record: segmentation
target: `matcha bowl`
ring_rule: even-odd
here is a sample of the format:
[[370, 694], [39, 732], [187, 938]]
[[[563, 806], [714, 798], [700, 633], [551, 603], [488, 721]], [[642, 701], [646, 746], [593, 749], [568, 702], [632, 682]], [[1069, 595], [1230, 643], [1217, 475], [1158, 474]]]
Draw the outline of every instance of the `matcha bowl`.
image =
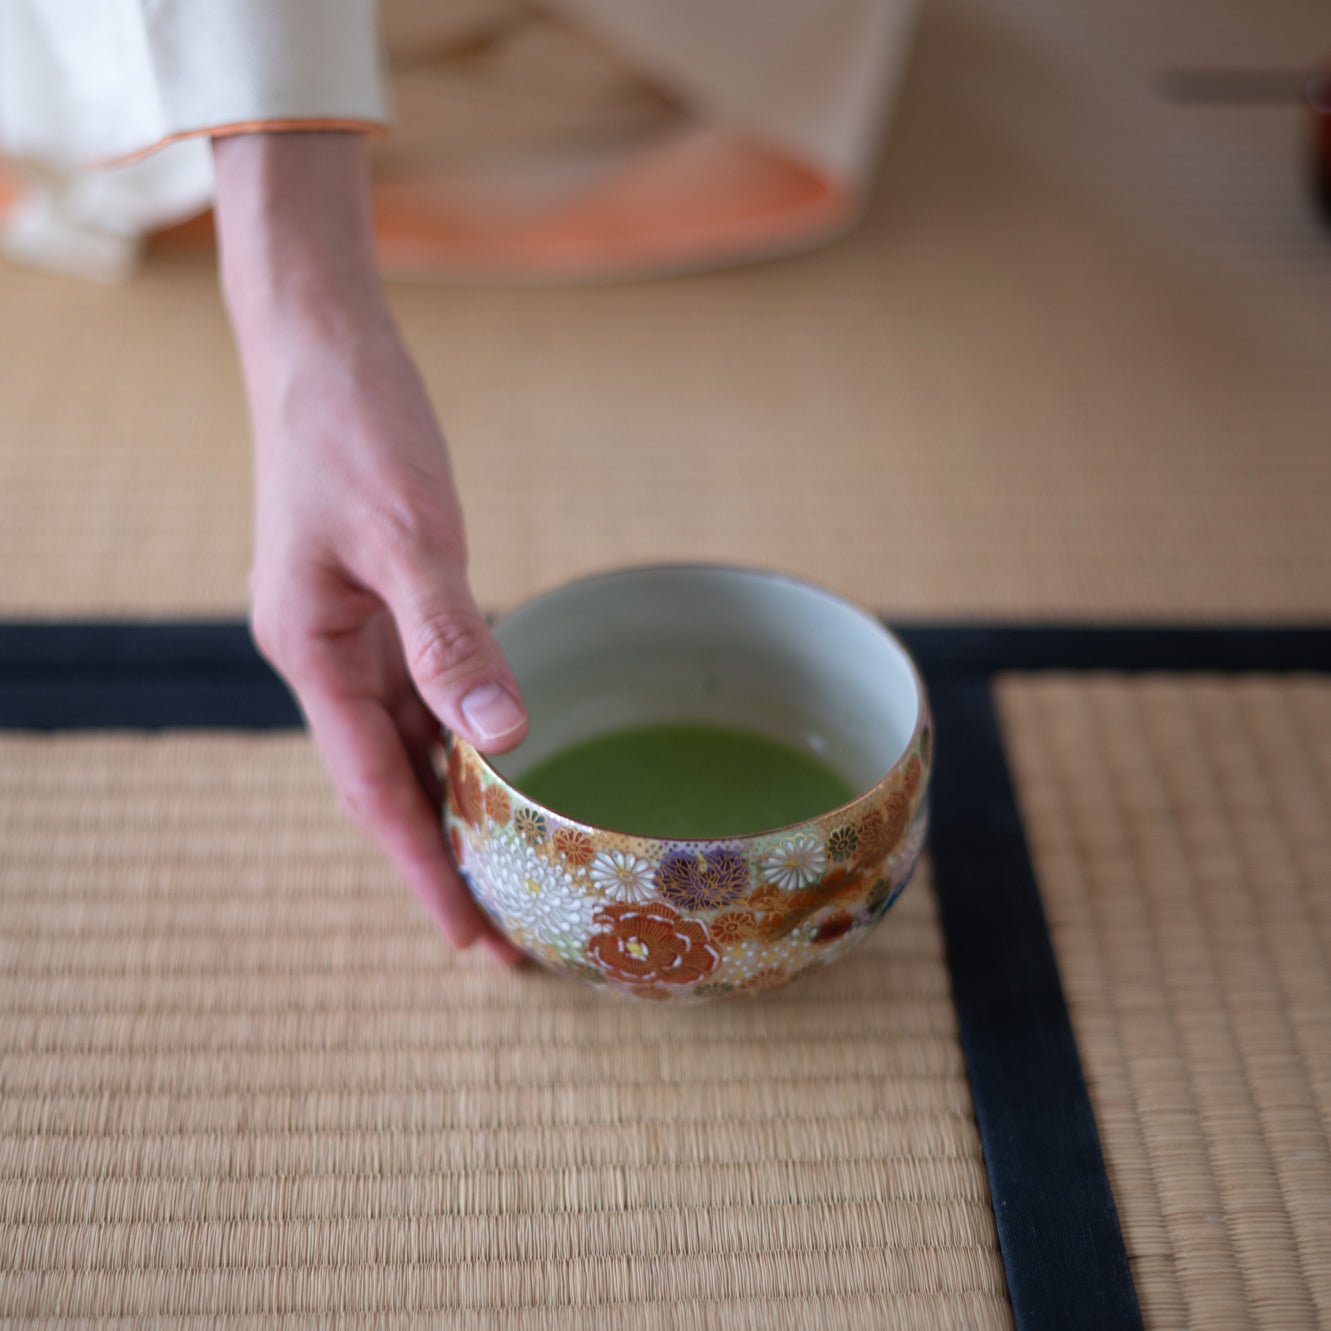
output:
[[445, 822], [454, 855], [477, 901], [502, 932], [538, 962], [610, 989], [647, 1000], [697, 1001], [770, 989], [841, 956], [877, 923], [909, 880], [925, 839], [932, 733], [922, 682], [905, 649], [874, 617], [827, 591], [779, 574], [721, 566], [669, 566], [612, 573], [559, 588], [516, 609], [495, 627], [524, 693], [532, 721], [528, 739], [513, 753], [490, 759], [450, 736]]

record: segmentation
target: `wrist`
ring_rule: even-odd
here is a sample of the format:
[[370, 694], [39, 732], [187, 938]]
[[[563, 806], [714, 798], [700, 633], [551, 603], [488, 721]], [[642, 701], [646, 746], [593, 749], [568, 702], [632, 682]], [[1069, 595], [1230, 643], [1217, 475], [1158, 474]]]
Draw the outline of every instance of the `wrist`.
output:
[[382, 291], [374, 250], [366, 147], [362, 135], [341, 133], [270, 133], [215, 139], [216, 209], [223, 294], [248, 372], [256, 357], [266, 361], [313, 344], [334, 350], [392, 330], [393, 324]]

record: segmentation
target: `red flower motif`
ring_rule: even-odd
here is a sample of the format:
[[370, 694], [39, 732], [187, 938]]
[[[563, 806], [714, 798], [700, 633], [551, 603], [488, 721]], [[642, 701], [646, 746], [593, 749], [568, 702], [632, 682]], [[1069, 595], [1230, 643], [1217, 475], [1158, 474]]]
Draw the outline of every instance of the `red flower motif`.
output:
[[751, 892], [746, 898], [747, 904], [760, 911], [771, 911], [779, 909], [786, 896], [784, 892], [773, 884], [763, 884]]
[[843, 867], [832, 870], [817, 886], [796, 892], [781, 892], [769, 885], [750, 893], [745, 903], [757, 911], [755, 936], [766, 941], [773, 941], [787, 936], [821, 910], [836, 904], [848, 903], [862, 899], [869, 884], [868, 879], [849, 869]]
[[758, 928], [758, 917], [754, 911], [746, 909], [730, 909], [716, 916], [711, 923], [711, 936], [718, 943], [729, 946], [755, 936]]
[[456, 815], [473, 828], [478, 828], [484, 817], [484, 804], [480, 779], [476, 772], [464, 762], [460, 745], [455, 744], [450, 754], [448, 772], [448, 796]]
[[502, 826], [507, 824], [511, 816], [511, 803], [507, 793], [501, 786], [490, 786], [484, 792], [484, 805], [486, 812], [495, 823]]
[[[897, 791], [890, 795], [884, 806], [884, 817], [889, 839], [889, 849], [894, 850], [905, 835], [910, 825], [912, 810], [912, 803], [910, 795], [903, 791]], [[919, 769], [916, 765], [917, 781]]]
[[844, 911], [838, 911], [823, 921], [813, 934], [813, 943], [822, 944], [828, 943], [845, 935], [854, 927], [855, 921], [851, 915]]
[[663, 984], [676, 986], [692, 984], [714, 971], [721, 955], [701, 922], [686, 920], [668, 907], [657, 904], [642, 906], [619, 903], [599, 908], [592, 920], [602, 931], [591, 936], [587, 945], [589, 955], [611, 979], [637, 987]]
[[554, 834], [553, 841], [556, 849], [567, 862], [575, 867], [584, 867], [591, 863], [594, 855], [594, 848], [591, 838], [581, 831], [570, 827], [559, 827]]
[[869, 868], [880, 864], [898, 844], [909, 826], [911, 813], [911, 799], [905, 792], [899, 790], [893, 792], [880, 808], [865, 815], [859, 828], [859, 849], [853, 862], [862, 868]]

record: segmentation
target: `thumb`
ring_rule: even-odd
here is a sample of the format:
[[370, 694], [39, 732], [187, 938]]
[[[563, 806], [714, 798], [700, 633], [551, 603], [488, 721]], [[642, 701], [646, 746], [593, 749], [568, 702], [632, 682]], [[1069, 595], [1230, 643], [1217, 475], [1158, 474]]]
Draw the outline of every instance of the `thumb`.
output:
[[387, 598], [397, 626], [409, 672], [422, 699], [443, 724], [484, 752], [502, 752], [517, 746], [527, 734], [528, 719], [515, 678], [471, 594], [463, 572], [448, 565], [426, 562], [404, 571]]

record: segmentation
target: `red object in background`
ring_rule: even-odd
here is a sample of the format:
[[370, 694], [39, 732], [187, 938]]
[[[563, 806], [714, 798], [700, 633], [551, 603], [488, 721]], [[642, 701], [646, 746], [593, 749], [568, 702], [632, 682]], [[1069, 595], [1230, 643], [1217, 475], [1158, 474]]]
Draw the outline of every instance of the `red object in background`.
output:
[[1311, 114], [1311, 152], [1314, 187], [1318, 204], [1326, 221], [1331, 225], [1331, 71], [1313, 77], [1307, 84], [1307, 97]]
[[1159, 85], [1161, 95], [1170, 101], [1198, 106], [1215, 106], [1300, 104], [1308, 108], [1309, 139], [1308, 164], [1313, 200], [1327, 223], [1331, 226], [1331, 64], [1314, 74], [1287, 69], [1200, 68], [1163, 70]]

